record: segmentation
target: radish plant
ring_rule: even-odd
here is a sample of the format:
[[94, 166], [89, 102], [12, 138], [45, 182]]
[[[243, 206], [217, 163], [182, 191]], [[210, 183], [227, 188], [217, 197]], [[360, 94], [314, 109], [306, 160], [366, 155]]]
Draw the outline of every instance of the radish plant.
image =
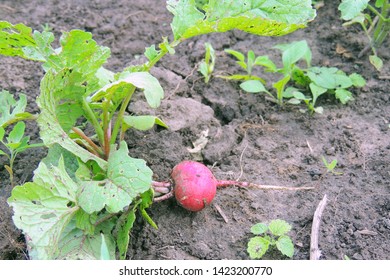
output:
[[223, 1], [167, 0], [167, 8], [173, 15], [172, 24], [173, 40], [169, 42], [166, 36], [160, 44], [148, 47], [145, 51], [146, 63], [138, 65], [132, 65], [117, 74], [103, 67], [110, 55], [110, 49], [99, 45], [92, 37], [92, 33], [76, 30], [62, 33], [58, 46], [53, 45], [55, 38], [49, 30], [35, 31], [25, 25], [0, 21], [0, 55], [15, 56], [41, 62], [45, 73], [40, 85], [40, 92], [37, 101], [40, 112], [37, 120], [40, 130], [40, 137], [48, 150], [48, 155], [43, 159], [34, 173], [33, 181], [15, 187], [7, 203], [14, 208], [14, 224], [22, 230], [26, 237], [30, 259], [76, 259], [125, 258], [129, 242], [129, 235], [138, 211], [154, 228], [156, 225], [146, 211], [157, 198], [157, 194], [167, 195], [171, 193], [170, 184], [151, 180], [153, 173], [144, 160], [130, 157], [127, 145], [123, 138], [127, 129], [149, 129], [156, 124], [165, 127], [165, 122], [154, 116], [127, 116], [126, 110], [134, 94], [143, 93], [149, 107], [157, 108], [164, 96], [160, 83], [148, 71], [167, 54], [174, 54], [176, 45], [192, 37], [213, 32], [224, 32], [234, 29], [265, 36], [280, 36], [305, 27], [307, 22], [315, 18], [315, 11], [311, 6], [311, 1], [302, 0], [270, 2], [248, 1]]
[[356, 23], [360, 24], [366, 35], [369, 42], [368, 46], [359, 53], [359, 57], [363, 56], [370, 48], [373, 54], [368, 57], [370, 62], [379, 72], [383, 66], [383, 61], [378, 55], [376, 49], [384, 43], [390, 32], [390, 19], [389, 15], [390, 9], [390, 1], [386, 0], [376, 0], [374, 5], [370, 4], [368, 0], [342, 0], [338, 7], [338, 8], [341, 13], [341, 18], [346, 21], [343, 26], [348, 26]]

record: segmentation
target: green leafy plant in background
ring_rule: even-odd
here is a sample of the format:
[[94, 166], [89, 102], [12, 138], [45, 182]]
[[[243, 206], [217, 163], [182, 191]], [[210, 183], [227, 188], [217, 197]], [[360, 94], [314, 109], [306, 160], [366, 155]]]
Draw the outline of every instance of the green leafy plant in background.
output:
[[204, 61], [202, 60], [199, 66], [199, 71], [204, 77], [205, 83], [208, 83], [214, 70], [216, 59], [215, 51], [211, 44], [207, 42], [206, 44], [205, 42], [205, 51], [206, 49]]
[[77, 30], [62, 33], [59, 47], [53, 47], [54, 35], [47, 29], [41, 32], [35, 31], [25, 25], [0, 21], [0, 55], [15, 56], [41, 62], [45, 73], [40, 85], [40, 92], [37, 101], [40, 112], [37, 120], [40, 130], [40, 137], [49, 152], [35, 171], [33, 180], [14, 188], [8, 202], [14, 211], [13, 219], [16, 226], [22, 230], [27, 237], [30, 259], [125, 259], [130, 239], [129, 234], [133, 226], [138, 211], [152, 227], [157, 227], [146, 211], [153, 203], [154, 191], [152, 177], [153, 173], [144, 160], [130, 157], [124, 135], [128, 129], [150, 130], [155, 124], [166, 127], [165, 123], [156, 116], [126, 116], [126, 110], [134, 94], [142, 92], [149, 106], [156, 109], [163, 98], [163, 90], [158, 81], [148, 71], [167, 54], [174, 54], [176, 46], [186, 39], [203, 34], [237, 29], [257, 35], [280, 36], [305, 27], [307, 22], [316, 17], [310, 1], [279, 1], [271, 4], [267, 1], [222, 1], [168, 0], [167, 7], [173, 14], [171, 26], [174, 40], [170, 43], [165, 36], [157, 47], [153, 45], [145, 49], [146, 63], [138, 65], [132, 65], [117, 74], [103, 67], [110, 55], [110, 50], [94, 41], [91, 33]]
[[[0, 141], [7, 150], [2, 150], [0, 147], [0, 156], [4, 156], [7, 157], [9, 164], [4, 166], [9, 174], [12, 188], [14, 185], [14, 174], [13, 169], [15, 160], [18, 154], [30, 148], [39, 147], [43, 144], [29, 144], [29, 136], [25, 136], [25, 123], [22, 121], [36, 118], [31, 114], [24, 111], [27, 104], [26, 96], [21, 93], [17, 102], [8, 91], [0, 91]], [[7, 127], [15, 124], [8, 134], [6, 133]]]
[[346, 21], [343, 26], [348, 26], [356, 23], [360, 24], [366, 35], [369, 41], [369, 45], [360, 52], [359, 57], [363, 55], [367, 50], [371, 49], [372, 53], [369, 57], [370, 63], [379, 71], [383, 68], [383, 61], [377, 54], [376, 49], [381, 46], [388, 36], [390, 31], [390, 19], [389, 15], [390, 7], [390, 2], [387, 0], [376, 0], [375, 4], [371, 4], [369, 0], [343, 0], [338, 7], [341, 13], [341, 18]]
[[[239, 85], [244, 91], [254, 93], [265, 92], [272, 101], [282, 106], [286, 103], [293, 104], [305, 103], [310, 113], [322, 113], [323, 107], [317, 107], [316, 103], [319, 97], [325, 93], [332, 94], [344, 105], [353, 98], [349, 88], [354, 87], [363, 87], [365, 84], [365, 79], [360, 75], [356, 73], [349, 75], [335, 67], [322, 67], [312, 66], [312, 53], [306, 41], [302, 40], [286, 44], [280, 44], [273, 47], [282, 51], [282, 67], [278, 68], [274, 62], [267, 56], [258, 56], [256, 65], [264, 67], [265, 71], [281, 75], [280, 79], [271, 85], [276, 93], [272, 93], [260, 80], [247, 80]], [[301, 66], [303, 61], [306, 66]]]
[[257, 236], [250, 238], [247, 246], [247, 250], [251, 259], [259, 259], [263, 257], [270, 247], [275, 247], [284, 255], [292, 259], [294, 252], [294, 245], [290, 237], [287, 235], [291, 229], [291, 226], [284, 220], [277, 219], [271, 221], [268, 225], [264, 223], [260, 223], [256, 224], [251, 227], [251, 233]]

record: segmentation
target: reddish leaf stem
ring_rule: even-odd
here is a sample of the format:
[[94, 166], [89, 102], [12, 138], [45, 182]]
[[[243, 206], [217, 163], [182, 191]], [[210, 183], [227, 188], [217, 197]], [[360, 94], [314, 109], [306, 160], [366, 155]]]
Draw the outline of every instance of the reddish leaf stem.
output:
[[100, 155], [102, 156], [103, 154], [103, 152], [100, 147], [95, 144], [89, 137], [84, 134], [84, 132], [79, 129], [75, 127], [73, 127], [72, 130], [83, 139]]

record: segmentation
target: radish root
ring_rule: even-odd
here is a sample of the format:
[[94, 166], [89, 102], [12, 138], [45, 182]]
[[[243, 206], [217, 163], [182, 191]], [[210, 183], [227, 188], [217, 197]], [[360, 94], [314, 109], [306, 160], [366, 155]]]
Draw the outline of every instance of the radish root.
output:
[[[267, 185], [263, 185], [246, 182], [237, 181], [229, 180], [217, 180], [217, 187], [239, 186], [240, 188], [251, 189], [279, 190], [295, 191], [306, 190], [311, 190], [316, 188], [314, 187], [303, 186], [301, 187], [291, 187], [283, 186]], [[163, 194], [155, 197], [153, 201], [156, 202], [160, 202], [168, 199], [174, 196], [173, 189], [170, 182], [159, 182], [153, 181], [152, 186], [155, 192]]]

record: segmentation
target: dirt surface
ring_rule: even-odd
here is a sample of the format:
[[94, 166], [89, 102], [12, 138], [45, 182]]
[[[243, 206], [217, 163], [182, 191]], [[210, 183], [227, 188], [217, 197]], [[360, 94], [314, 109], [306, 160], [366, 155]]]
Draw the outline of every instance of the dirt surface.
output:
[[[164, 57], [151, 72], [160, 80], [166, 95], [161, 107], [153, 111], [170, 125], [169, 131], [158, 128], [145, 132], [130, 132], [126, 137], [132, 156], [144, 158], [155, 174], [155, 180], [168, 180], [171, 168], [182, 160], [196, 157], [208, 165], [219, 179], [237, 179], [270, 185], [291, 186], [314, 186], [314, 190], [299, 191], [247, 190], [234, 187], [220, 189], [212, 205], [197, 213], [191, 213], [178, 206], [173, 199], [152, 206], [148, 211], [159, 227], [157, 231], [138, 219], [131, 235], [131, 245], [128, 251], [128, 259], [249, 259], [246, 246], [251, 236], [249, 229], [253, 224], [279, 218], [292, 224], [291, 236], [296, 247], [293, 259], [308, 259], [310, 252], [310, 237], [314, 211], [326, 193], [328, 199], [319, 233], [319, 245], [323, 259], [343, 259], [345, 255], [352, 259], [390, 259], [390, 148], [389, 125], [390, 119], [389, 42], [378, 51], [386, 64], [380, 74], [368, 63], [368, 57], [356, 58], [366, 42], [363, 32], [356, 26], [348, 29], [342, 26], [337, 9], [338, 1], [326, 1], [325, 5], [318, 10], [318, 16], [306, 29], [278, 38], [258, 37], [237, 31], [204, 36], [188, 40], [177, 47], [175, 55]], [[210, 42], [217, 51], [216, 73], [237, 73], [239, 69], [232, 58], [224, 54], [223, 48], [231, 48], [245, 52], [251, 49], [258, 55], [268, 55], [276, 61], [281, 61], [277, 51], [271, 48], [274, 44], [307, 39], [313, 53], [313, 65], [338, 67], [348, 73], [358, 72], [368, 80], [365, 87], [354, 91], [355, 100], [345, 106], [326, 96], [319, 100], [325, 113], [312, 116], [299, 112], [299, 105], [280, 109], [260, 94], [247, 94], [240, 91], [237, 83], [214, 78], [206, 85], [196, 70], [196, 65], [204, 57], [204, 42]], [[171, 18], [164, 5], [152, 0], [138, 1], [127, 0], [111, 1], [98, 0], [36, 1], [2, 0], [0, 4], [0, 19], [14, 23], [21, 22], [39, 30], [47, 23], [58, 36], [62, 30], [81, 29], [92, 32], [98, 43], [110, 47], [113, 53], [108, 66], [110, 70], [118, 71], [136, 61], [147, 46], [161, 42], [161, 37], [171, 35], [169, 23]], [[17, 95], [22, 92], [29, 96], [28, 112], [38, 112], [35, 102], [43, 72], [39, 64], [16, 58], [0, 58], [0, 87]], [[5, 202], [11, 191], [8, 174], [3, 166], [6, 162], [4, 156], [0, 160], [0, 259], [28, 259], [23, 236], [12, 224], [12, 211]], [[21, 155], [15, 163], [16, 183], [21, 184], [32, 179], [34, 169], [47, 152], [43, 148], [29, 151]], [[206, 130], [208, 142], [199, 155], [191, 154], [188, 149]], [[326, 170], [320, 156], [338, 160], [336, 171], [343, 175], [324, 174]], [[131, 104], [128, 111], [138, 113], [146, 110], [140, 98]], [[39, 142], [38, 127], [32, 122], [28, 127], [32, 142]], [[285, 259], [274, 250], [266, 255], [265, 259]], [[351, 58], [336, 52], [337, 46], [345, 48]], [[255, 74], [263, 76], [272, 84], [274, 77], [259, 71]]]

